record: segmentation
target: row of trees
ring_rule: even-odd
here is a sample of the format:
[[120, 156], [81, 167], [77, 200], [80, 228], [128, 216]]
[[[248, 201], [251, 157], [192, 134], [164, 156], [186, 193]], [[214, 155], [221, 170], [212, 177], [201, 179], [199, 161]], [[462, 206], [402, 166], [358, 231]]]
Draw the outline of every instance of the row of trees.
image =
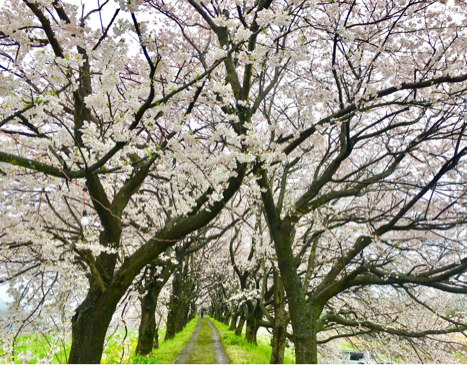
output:
[[[62, 321], [62, 341], [67, 341], [66, 327], [73, 334], [68, 363], [99, 363], [112, 318], [123, 317], [131, 300], [141, 298], [138, 354], [150, 351], [157, 333], [156, 308], [161, 291], [171, 282], [167, 327], [168, 338], [181, 329], [203, 299], [209, 301], [216, 317], [228, 322], [240, 332], [245, 322], [247, 339], [254, 343], [260, 325], [273, 332], [273, 362], [281, 363], [287, 336], [293, 342], [297, 363], [316, 363], [326, 344], [341, 337], [366, 336], [405, 338], [420, 362], [429, 352], [423, 342], [466, 330], [464, 313], [446, 313], [444, 304], [434, 300], [441, 292], [466, 294], [466, 177], [465, 104], [467, 72], [465, 55], [466, 17], [463, 1], [275, 1], [102, 1], [79, 4], [61, 1], [10, 0], [0, 10], [0, 139], [1, 218], [0, 283], [8, 283], [14, 300], [10, 320], [21, 320], [18, 331], [3, 333], [7, 356], [14, 356], [17, 337], [32, 320]], [[428, 312], [425, 325], [409, 321], [420, 317]]]

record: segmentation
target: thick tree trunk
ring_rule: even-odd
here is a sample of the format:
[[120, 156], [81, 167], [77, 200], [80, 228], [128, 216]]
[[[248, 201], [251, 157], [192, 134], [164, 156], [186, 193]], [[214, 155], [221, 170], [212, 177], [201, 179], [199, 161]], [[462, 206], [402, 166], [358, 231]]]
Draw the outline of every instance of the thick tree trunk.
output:
[[[117, 258], [116, 254], [101, 253], [97, 258], [95, 268], [98, 275], [90, 275], [90, 287], [85, 299], [76, 310], [75, 314], [72, 318], [72, 342], [68, 362], [71, 363], [100, 363], [106, 334], [109, 325], [118, 303], [121, 297], [126, 291], [127, 287], [121, 286], [111, 289], [105, 288], [111, 281], [113, 276]], [[119, 222], [113, 222], [114, 224], [109, 228], [101, 232], [99, 239], [101, 245], [105, 247], [114, 242], [120, 242], [121, 227]]]
[[178, 306], [176, 310], [175, 324], [174, 326], [175, 330], [175, 334], [181, 332], [183, 329], [187, 319], [188, 314], [187, 313], [188, 308], [187, 307], [184, 302], [179, 302]]
[[270, 364], [283, 364], [284, 361], [286, 341], [287, 321], [287, 314], [285, 308], [285, 291], [282, 280], [276, 269], [274, 269], [274, 323], [272, 343], [272, 351], [270, 360]]
[[167, 327], [166, 331], [165, 340], [170, 339], [174, 337], [176, 333], [180, 332], [183, 327], [181, 315], [181, 301], [182, 289], [181, 276], [180, 269], [177, 269], [173, 275], [172, 288], [172, 293], [170, 297], [169, 308], [167, 319]]
[[180, 296], [173, 293], [171, 297], [170, 306], [167, 319], [167, 330], [165, 340], [173, 338], [176, 334], [182, 331], [185, 326], [187, 322], [188, 314], [188, 306], [181, 299], [180, 301]]
[[254, 318], [250, 318], [246, 321], [246, 325], [245, 338], [247, 341], [248, 342], [256, 345], [257, 344], [256, 335], [257, 330], [255, 325], [255, 321]]
[[117, 301], [114, 303], [107, 301], [98, 288], [94, 288], [89, 291], [87, 297], [77, 309], [75, 314], [72, 318], [72, 343], [68, 361], [72, 364], [77, 363], [100, 363], [106, 333], [116, 307]]
[[145, 356], [151, 353], [153, 348], [153, 344], [156, 332], [155, 313], [156, 308], [157, 304], [157, 299], [154, 294], [156, 294], [150, 289], [143, 298], [141, 303], [141, 307], [142, 311], [140, 324], [139, 328], [138, 343], [136, 349], [136, 355], [141, 355]]
[[155, 314], [159, 295], [164, 286], [172, 274], [173, 268], [169, 266], [165, 266], [160, 274], [156, 274], [152, 269], [149, 275], [150, 278], [147, 287], [146, 293], [141, 302], [141, 320], [139, 330], [138, 343], [136, 349], [136, 354], [146, 355], [152, 352], [152, 348], [159, 348], [159, 342], [158, 327], [156, 327]]
[[287, 219], [278, 224], [272, 230], [280, 272], [288, 299], [290, 315], [294, 336], [296, 363], [307, 363], [316, 364], [318, 359], [317, 354], [317, 330], [316, 323], [322, 310], [322, 306], [317, 306], [312, 309], [306, 301], [301, 281], [296, 270], [296, 264], [292, 249], [292, 245], [295, 233], [293, 223]]
[[187, 322], [188, 316], [188, 306], [182, 301], [176, 298], [172, 298], [177, 295], [172, 295], [167, 319], [167, 330], [165, 340], [173, 338], [176, 334], [182, 331], [185, 326]]
[[[296, 362], [298, 364], [310, 363], [311, 364], [318, 364], [317, 342], [317, 338], [316, 323], [310, 324], [309, 322], [306, 327], [304, 325], [302, 330], [301, 328], [301, 333], [295, 336], [294, 337], [295, 350]], [[309, 321], [312, 322], [317, 322], [315, 321]]]
[[286, 322], [282, 319], [278, 319], [277, 316], [273, 330], [272, 347], [272, 351], [270, 360], [270, 364], [284, 364], [285, 355], [286, 339]]
[[258, 323], [262, 318], [263, 314], [260, 307], [257, 303], [255, 306], [251, 305], [249, 309], [252, 308], [249, 311], [246, 323], [246, 328], [245, 339], [249, 342], [257, 345], [257, 334], [259, 327]]
[[175, 335], [175, 318], [174, 318], [176, 314], [174, 313], [174, 309], [171, 307], [168, 312], [167, 316], [167, 320], [166, 322], [167, 324], [166, 329], [165, 340], [167, 340], [173, 338]]

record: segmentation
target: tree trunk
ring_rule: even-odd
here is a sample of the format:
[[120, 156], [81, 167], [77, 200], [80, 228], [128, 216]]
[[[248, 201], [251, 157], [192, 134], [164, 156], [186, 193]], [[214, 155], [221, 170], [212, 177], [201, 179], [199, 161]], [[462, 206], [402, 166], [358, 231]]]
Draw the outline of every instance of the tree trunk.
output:
[[285, 355], [286, 339], [286, 322], [282, 319], [279, 320], [276, 316], [276, 318], [273, 330], [273, 336], [271, 346], [272, 344], [272, 351], [270, 360], [270, 364], [284, 364]]
[[180, 317], [181, 313], [180, 312], [181, 301], [180, 299], [182, 294], [181, 285], [181, 278], [180, 267], [174, 273], [172, 284], [172, 292], [170, 298], [168, 315], [167, 316], [167, 328], [165, 338], [165, 340], [173, 338], [177, 332], [181, 331], [180, 327], [184, 328], [181, 323], [182, 319]]
[[165, 339], [163, 340], [167, 340], [173, 338], [175, 335], [175, 320], [174, 315], [175, 317], [174, 309], [171, 307], [168, 312], [167, 317], [166, 326], [166, 330]]
[[277, 258], [281, 276], [283, 281], [288, 300], [291, 321], [293, 330], [296, 360], [296, 364], [304, 363], [316, 364], [318, 359], [317, 354], [317, 328], [316, 323], [322, 310], [323, 306], [317, 306], [312, 309], [306, 301], [301, 281], [297, 273], [295, 260], [292, 249], [295, 231], [292, 222], [287, 219], [275, 225], [271, 231], [274, 240]]
[[240, 318], [238, 322], [238, 324], [235, 331], [235, 334], [239, 336], [242, 334], [243, 329], [245, 322], [245, 317], [243, 307], [240, 312]]
[[158, 331], [159, 329], [160, 328], [156, 327], [155, 332], [153, 344], [153, 348], [156, 349], [160, 348], [159, 347], [159, 335]]
[[[98, 275], [90, 275], [89, 280], [90, 286], [86, 297], [76, 310], [75, 314], [72, 318], [72, 342], [68, 362], [73, 364], [76, 363], [100, 363], [107, 330], [118, 303], [120, 299], [126, 291], [127, 286], [121, 286], [111, 289], [104, 286], [109, 284], [113, 277], [117, 258], [117, 254], [110, 254], [103, 252], [97, 257], [96, 262], [95, 269]], [[118, 221], [100, 233], [99, 239], [101, 246], [106, 247], [115, 242], [119, 242], [121, 231], [120, 223]]]
[[262, 318], [263, 314], [260, 306], [257, 304], [249, 306], [249, 311], [246, 323], [246, 328], [245, 339], [249, 342], [257, 345], [257, 334], [259, 327], [258, 323]]
[[167, 319], [167, 330], [165, 340], [173, 338], [176, 334], [182, 331], [185, 326], [187, 322], [188, 314], [188, 305], [184, 301], [180, 299], [183, 294], [178, 291], [176, 291], [171, 294], [170, 307]]
[[229, 325], [231, 316], [231, 312], [226, 309], [225, 310], [222, 322], [227, 325]]
[[295, 351], [296, 361], [297, 364], [303, 364], [307, 363], [314, 364], [318, 364], [317, 344], [316, 327], [310, 326], [309, 324], [308, 328], [304, 328], [299, 335], [294, 336]]
[[68, 362], [72, 364], [79, 363], [100, 363], [106, 333], [116, 307], [117, 301], [114, 303], [107, 301], [98, 288], [91, 288], [88, 293], [87, 297], [77, 309], [75, 314], [72, 318], [72, 342]]
[[141, 318], [139, 329], [138, 342], [136, 349], [136, 355], [141, 355], [145, 356], [151, 353], [153, 348], [153, 343], [156, 333], [155, 312], [157, 304], [157, 299], [154, 294], [153, 290], [149, 290], [143, 298], [141, 304], [142, 313]]
[[152, 348], [158, 348], [159, 344], [158, 325], [156, 328], [155, 313], [159, 295], [168, 280], [172, 274], [173, 268], [170, 266], [165, 266], [159, 274], [155, 274], [154, 268], [150, 271], [148, 284], [146, 293], [141, 302], [141, 320], [139, 330], [138, 343], [136, 349], [136, 354], [146, 355], [152, 352]]
[[187, 305], [184, 303], [179, 301], [178, 306], [176, 310], [175, 324], [174, 326], [175, 330], [175, 334], [181, 332], [183, 329], [186, 322], [187, 316]]
[[286, 341], [287, 321], [287, 314], [285, 308], [285, 291], [281, 277], [275, 268], [274, 269], [274, 318], [274, 322], [272, 344], [272, 351], [270, 360], [270, 364], [283, 364], [284, 361]]
[[236, 310], [233, 314], [231, 318], [229, 330], [233, 331], [234, 330], [236, 329], [237, 321], [238, 318], [240, 313], [239, 314], [239, 310]]

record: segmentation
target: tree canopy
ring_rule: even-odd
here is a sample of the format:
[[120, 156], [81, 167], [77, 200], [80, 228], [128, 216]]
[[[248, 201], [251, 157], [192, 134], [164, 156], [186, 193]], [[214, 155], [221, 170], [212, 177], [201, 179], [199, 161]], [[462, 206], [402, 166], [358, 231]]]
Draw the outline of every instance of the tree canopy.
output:
[[464, 1], [367, 0], [297, 1], [267, 0], [179, 1], [139, 0], [123, 1], [7, 0], [0, 11], [0, 180], [2, 184], [0, 222], [0, 284], [7, 283], [13, 299], [7, 321], [18, 323], [4, 335], [4, 358], [14, 361], [17, 337], [34, 321], [54, 322], [64, 341], [72, 334], [68, 363], [99, 363], [110, 323], [141, 301], [138, 353], [151, 352], [158, 327], [155, 311], [163, 306], [167, 321], [167, 339], [180, 330], [201, 304], [209, 303], [213, 315], [239, 329], [245, 325], [247, 341], [255, 343], [259, 327], [269, 328], [273, 336], [272, 363], [283, 363], [287, 337], [293, 342], [297, 363], [315, 363], [331, 350], [326, 345], [342, 338], [369, 336], [390, 344], [395, 338], [410, 347], [411, 361], [440, 360], [459, 343], [431, 348], [433, 343], [451, 343], [449, 335], [467, 330], [465, 308], [452, 311], [446, 295], [467, 293], [466, 218], [467, 147], [465, 129], [467, 13]]

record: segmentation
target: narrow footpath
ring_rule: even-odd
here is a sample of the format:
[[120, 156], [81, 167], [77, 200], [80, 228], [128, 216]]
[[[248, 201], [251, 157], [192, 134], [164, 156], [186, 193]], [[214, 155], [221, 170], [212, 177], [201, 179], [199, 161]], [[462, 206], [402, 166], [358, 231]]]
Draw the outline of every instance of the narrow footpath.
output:
[[174, 363], [178, 364], [228, 364], [229, 362], [217, 331], [211, 322], [208, 318], [198, 319], [197, 326], [191, 337], [189, 342]]

